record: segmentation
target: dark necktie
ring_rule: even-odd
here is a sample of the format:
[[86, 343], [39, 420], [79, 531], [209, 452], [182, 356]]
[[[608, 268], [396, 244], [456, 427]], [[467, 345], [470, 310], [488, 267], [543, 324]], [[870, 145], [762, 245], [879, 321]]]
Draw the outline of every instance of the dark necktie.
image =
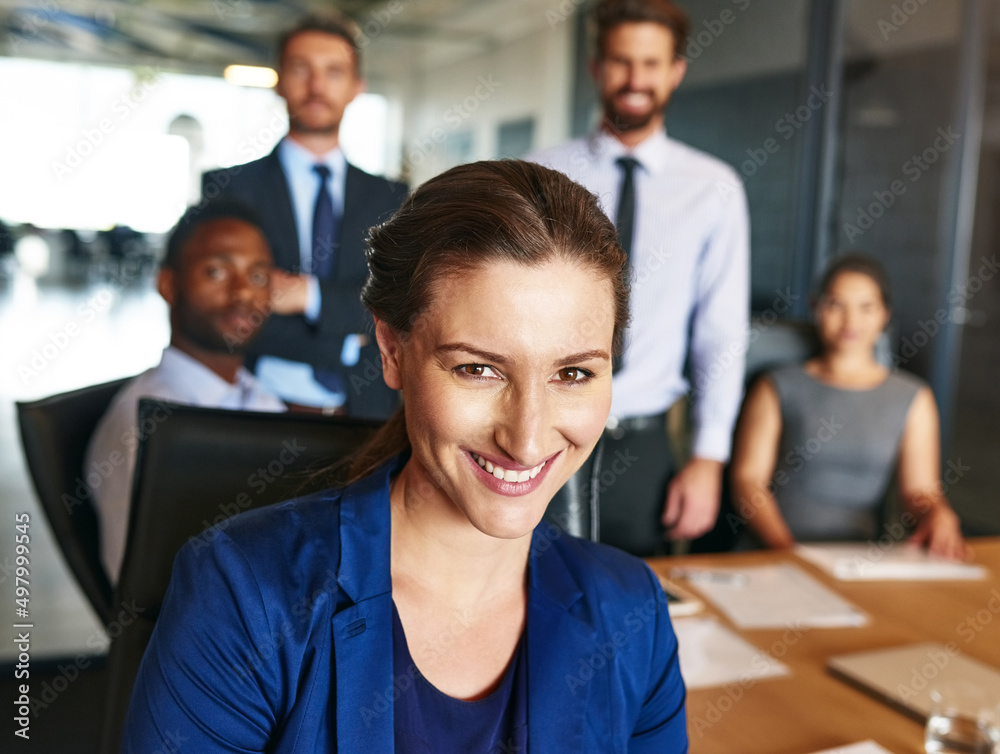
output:
[[[616, 159], [617, 165], [621, 168], [622, 174], [618, 204], [615, 217], [615, 223], [620, 244], [630, 262], [631, 258], [636, 206], [636, 196], [634, 178], [634, 169], [641, 164], [634, 158], [627, 155]], [[622, 365], [622, 356], [616, 356], [613, 360], [613, 374], [618, 372]]]
[[334, 262], [334, 252], [337, 230], [337, 221], [328, 184], [331, 172], [327, 165], [317, 164], [312, 169], [320, 179], [313, 216], [312, 233], [312, 258], [311, 273], [320, 279], [327, 279], [333, 270]]
[[[320, 179], [313, 216], [312, 235], [312, 256], [311, 273], [321, 280], [330, 277], [334, 264], [334, 252], [337, 230], [337, 219], [328, 185], [331, 172], [328, 166], [321, 164], [315, 164], [312, 169]], [[346, 394], [344, 377], [337, 372], [317, 367], [313, 367], [314, 378], [325, 388], [332, 393]]]
[[634, 157], [624, 156], [616, 159], [617, 165], [621, 168], [622, 174], [618, 204], [615, 217], [615, 225], [618, 232], [619, 241], [627, 257], [631, 258], [636, 203], [634, 176], [634, 169], [641, 164]]

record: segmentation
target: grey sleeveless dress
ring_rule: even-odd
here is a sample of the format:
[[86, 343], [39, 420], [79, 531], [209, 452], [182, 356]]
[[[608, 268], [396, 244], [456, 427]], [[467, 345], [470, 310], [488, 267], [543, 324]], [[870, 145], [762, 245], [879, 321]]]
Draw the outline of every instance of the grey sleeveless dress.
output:
[[782, 514], [795, 538], [802, 541], [831, 540], [862, 540], [877, 536], [881, 520], [881, 506], [896, 470], [899, 448], [907, 414], [913, 399], [924, 383], [913, 375], [899, 372], [893, 373], [877, 387], [866, 390], [849, 390], [826, 385], [806, 373], [801, 364], [775, 370], [768, 375], [780, 399], [782, 430], [778, 460], [772, 486]]

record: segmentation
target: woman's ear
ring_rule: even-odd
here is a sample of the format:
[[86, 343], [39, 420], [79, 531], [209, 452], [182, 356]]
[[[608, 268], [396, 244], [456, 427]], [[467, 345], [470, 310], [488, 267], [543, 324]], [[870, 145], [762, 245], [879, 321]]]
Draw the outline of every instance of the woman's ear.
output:
[[376, 317], [376, 337], [381, 356], [382, 363], [383, 379], [391, 389], [400, 390], [402, 386], [402, 366], [401, 341], [394, 329], [385, 322]]

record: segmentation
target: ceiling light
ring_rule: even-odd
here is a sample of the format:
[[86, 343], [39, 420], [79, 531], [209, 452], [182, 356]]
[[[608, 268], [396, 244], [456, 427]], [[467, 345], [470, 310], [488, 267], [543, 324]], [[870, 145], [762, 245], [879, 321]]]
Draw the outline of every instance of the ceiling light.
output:
[[268, 67], [264, 67], [240, 65], [230, 65], [224, 69], [224, 79], [230, 83], [240, 86], [267, 88], [272, 88], [277, 83], [278, 77], [276, 71]]

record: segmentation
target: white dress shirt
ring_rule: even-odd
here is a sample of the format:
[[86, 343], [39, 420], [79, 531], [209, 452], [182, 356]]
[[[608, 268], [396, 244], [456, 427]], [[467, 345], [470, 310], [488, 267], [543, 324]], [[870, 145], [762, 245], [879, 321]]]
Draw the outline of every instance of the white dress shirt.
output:
[[614, 377], [611, 415], [620, 419], [663, 412], [691, 388], [684, 372], [687, 357], [694, 382], [694, 455], [723, 461], [728, 459], [733, 428], [742, 396], [749, 313], [749, 224], [745, 193], [734, 170], [721, 161], [657, 132], [630, 151], [613, 136], [600, 131], [528, 157], [568, 175], [597, 195], [608, 217], [615, 218], [622, 173], [614, 160], [628, 153], [642, 164], [635, 172], [636, 214], [631, 257], [632, 274], [631, 315], [622, 367]]
[[262, 387], [252, 374], [241, 368], [234, 384], [227, 382], [201, 362], [170, 345], [164, 350], [160, 364], [139, 375], [120, 389], [98, 425], [89, 443], [84, 468], [84, 477], [91, 489], [100, 527], [102, 562], [113, 584], [117, 581], [126, 542], [136, 452], [141, 434], [138, 424], [138, 402], [141, 397], [157, 398], [183, 404], [205, 407], [280, 412], [286, 409], [284, 403]]

